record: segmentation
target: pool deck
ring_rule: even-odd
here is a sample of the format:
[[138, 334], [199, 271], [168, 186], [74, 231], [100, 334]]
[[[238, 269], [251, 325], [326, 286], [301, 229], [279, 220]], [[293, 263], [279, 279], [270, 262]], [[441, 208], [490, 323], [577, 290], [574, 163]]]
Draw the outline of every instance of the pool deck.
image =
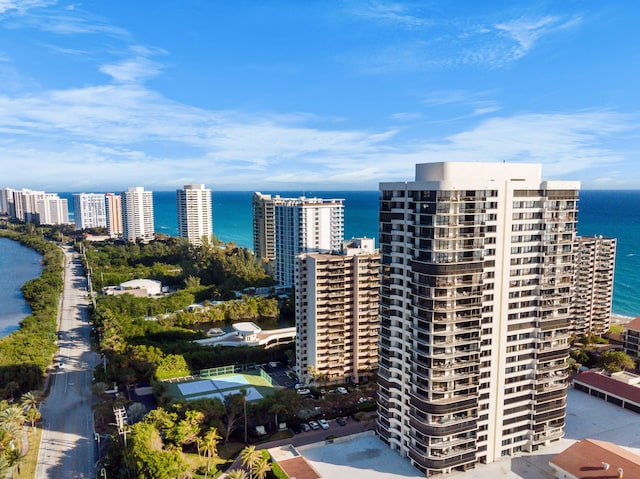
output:
[[[640, 455], [640, 415], [608, 403], [569, 387], [567, 399], [567, 414], [564, 438], [531, 454], [526, 453], [513, 457], [507, 457], [497, 462], [479, 466], [465, 473], [455, 473], [441, 477], [485, 479], [552, 479], [554, 476], [548, 462], [555, 455], [561, 452], [575, 442], [584, 438], [592, 438], [611, 442], [624, 447], [635, 453]], [[324, 478], [339, 479], [351, 479], [363, 477], [370, 479], [396, 479], [421, 478], [425, 476], [410, 465], [409, 461], [387, 447], [370, 432], [338, 439], [332, 444], [318, 443], [297, 447], [298, 450]]]

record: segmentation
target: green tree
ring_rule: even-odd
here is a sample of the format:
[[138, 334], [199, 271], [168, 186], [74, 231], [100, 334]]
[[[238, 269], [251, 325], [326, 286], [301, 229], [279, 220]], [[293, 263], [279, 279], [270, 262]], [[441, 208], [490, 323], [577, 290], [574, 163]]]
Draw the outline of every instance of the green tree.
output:
[[253, 473], [255, 479], [266, 479], [267, 475], [271, 470], [271, 466], [269, 461], [267, 457], [261, 456], [255, 463]]
[[9, 464], [9, 466], [12, 472], [12, 477], [15, 477], [16, 473], [19, 473], [21, 465], [24, 463], [24, 457], [21, 450], [14, 448], [9, 450], [5, 452], [5, 455]]
[[129, 464], [132, 465], [137, 476], [143, 478], [166, 479], [172, 479], [184, 477], [188, 470], [187, 466], [180, 451], [176, 449], [164, 449], [163, 441], [158, 430], [151, 424], [141, 422], [131, 426], [131, 431], [129, 445], [127, 452], [130, 459]]
[[206, 464], [206, 470], [205, 479], [213, 466], [212, 462], [218, 458], [217, 447], [221, 438], [217, 432], [216, 428], [209, 428], [205, 433], [199, 440], [199, 451], [202, 449], [205, 453], [207, 461]]
[[[9, 460], [6, 458], [4, 454], [0, 454], [0, 477], [6, 477], [10, 471], [11, 467]], [[246, 474], [244, 478], [236, 478], [239, 479], [246, 479]]]
[[183, 446], [196, 443], [199, 436], [204, 417], [204, 413], [194, 410], [187, 410], [185, 414], [185, 418], [179, 421], [176, 425], [173, 434], [173, 438], [177, 444]]
[[25, 416], [27, 420], [31, 422], [32, 429], [35, 429], [35, 422], [40, 419], [41, 415], [38, 408], [41, 398], [39, 392], [35, 391], [30, 391], [23, 394], [21, 398], [21, 404], [25, 412]]
[[251, 477], [254, 478], [254, 469], [258, 462], [261, 457], [260, 451], [256, 450], [255, 445], [249, 445], [244, 448], [240, 453], [241, 464], [248, 469]]
[[624, 369], [629, 369], [634, 368], [635, 364], [632, 358], [622, 351], [605, 351], [600, 356], [598, 363], [600, 367], [611, 373], [621, 371]]
[[236, 469], [229, 471], [227, 474], [227, 478], [230, 479], [249, 479], [247, 475], [246, 471], [245, 471], [241, 469]]
[[227, 443], [231, 434], [235, 428], [239, 420], [243, 419], [243, 414], [245, 403], [245, 399], [244, 394], [231, 394], [225, 397], [224, 406], [225, 404], [225, 413], [223, 420], [225, 427], [225, 431], [224, 442]]
[[570, 357], [574, 359], [577, 363], [584, 364], [586, 364], [589, 360], [589, 356], [587, 352], [581, 349], [576, 349], [578, 350], [572, 350], [570, 353]]

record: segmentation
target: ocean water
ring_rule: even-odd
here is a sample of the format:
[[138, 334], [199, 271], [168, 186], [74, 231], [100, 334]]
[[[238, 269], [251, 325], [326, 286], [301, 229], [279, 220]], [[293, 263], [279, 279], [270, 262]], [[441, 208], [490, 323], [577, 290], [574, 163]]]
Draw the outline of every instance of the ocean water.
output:
[[29, 315], [31, 311], [23, 296], [20, 288], [26, 282], [40, 275], [42, 269], [41, 262], [41, 256], [35, 251], [24, 246], [17, 242], [4, 238], [0, 238], [0, 337], [5, 336], [18, 328], [19, 323], [25, 316]]
[[[604, 191], [586, 190], [580, 192], [578, 234], [583, 235], [600, 235], [618, 238], [614, 290], [613, 313], [634, 317], [640, 315], [640, 191]], [[224, 242], [234, 242], [240, 246], [253, 248], [252, 223], [252, 192], [213, 191], [213, 222], [215, 235]], [[378, 211], [379, 191], [264, 191], [262, 192], [294, 197], [302, 195], [309, 197], [344, 198], [345, 238], [364, 236], [378, 238]], [[171, 235], [177, 235], [177, 220], [175, 191], [153, 192], [156, 232]], [[61, 197], [71, 198], [71, 193], [60, 193]]]

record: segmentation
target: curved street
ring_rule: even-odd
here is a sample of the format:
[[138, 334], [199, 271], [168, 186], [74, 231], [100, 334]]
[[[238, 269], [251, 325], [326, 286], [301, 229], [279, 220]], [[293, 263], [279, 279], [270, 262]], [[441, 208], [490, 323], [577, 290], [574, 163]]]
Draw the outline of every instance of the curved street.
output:
[[80, 257], [71, 247], [65, 246], [65, 267], [63, 296], [59, 314], [58, 326], [59, 348], [54, 364], [55, 368], [50, 377], [51, 384], [49, 394], [41, 408], [43, 420], [43, 428], [35, 479], [48, 478], [95, 478], [95, 449], [93, 416], [91, 406], [92, 395], [91, 390], [93, 368], [99, 361], [99, 356], [91, 351], [88, 306], [87, 280], [84, 275]]

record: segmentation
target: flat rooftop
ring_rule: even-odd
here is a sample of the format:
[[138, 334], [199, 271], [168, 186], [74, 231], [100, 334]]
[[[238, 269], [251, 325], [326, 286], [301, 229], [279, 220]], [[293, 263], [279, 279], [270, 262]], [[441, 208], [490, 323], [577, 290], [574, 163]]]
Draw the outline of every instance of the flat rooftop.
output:
[[[555, 477], [549, 463], [550, 459], [581, 439], [588, 438], [608, 441], [626, 448], [632, 452], [640, 455], [640, 415], [613, 405], [569, 387], [567, 402], [567, 414], [564, 438], [531, 454], [525, 453], [486, 465], [479, 465], [465, 473], [453, 473], [442, 478], [505, 479], [551, 479]], [[370, 434], [357, 436], [353, 439], [325, 445], [320, 443], [296, 448], [325, 479], [351, 479], [363, 477], [370, 479], [393, 479], [424, 478], [424, 475], [410, 465], [409, 460], [400, 456], [398, 452], [390, 449], [376, 437]]]

